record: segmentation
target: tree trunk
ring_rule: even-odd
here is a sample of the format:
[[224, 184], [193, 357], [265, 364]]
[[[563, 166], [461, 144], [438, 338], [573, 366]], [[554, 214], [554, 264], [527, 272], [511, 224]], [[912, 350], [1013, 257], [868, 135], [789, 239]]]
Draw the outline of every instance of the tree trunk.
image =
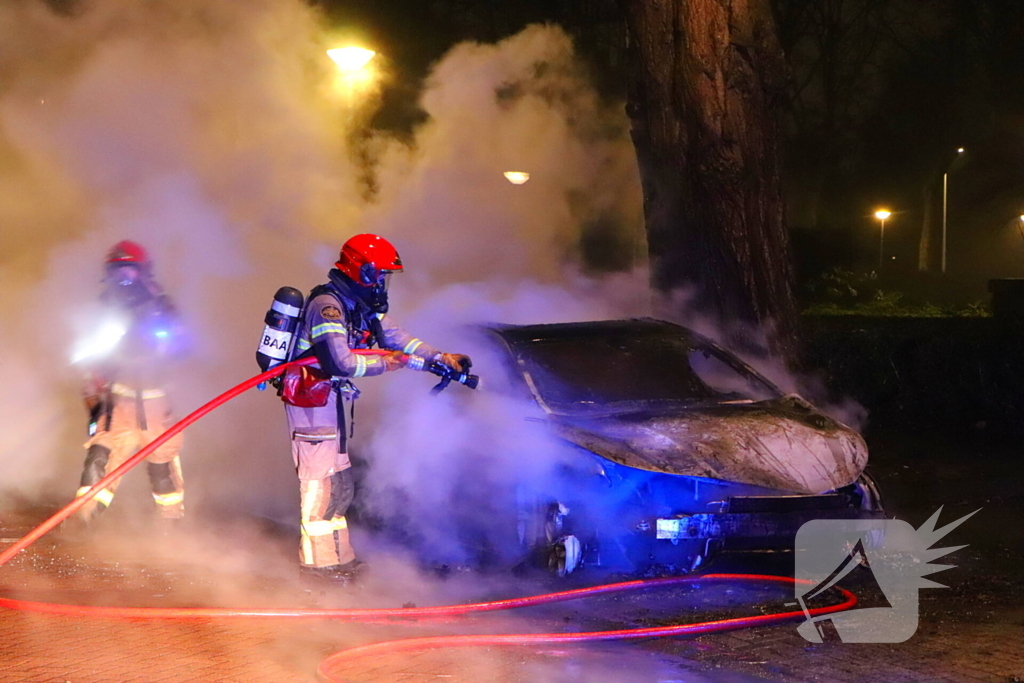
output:
[[619, 0], [626, 17], [630, 47], [630, 90], [628, 110], [641, 174], [653, 285], [663, 292], [683, 290], [700, 315], [716, 318], [725, 330], [735, 330], [734, 322], [754, 323], [767, 333], [769, 348], [777, 355], [793, 357], [796, 346], [797, 317], [792, 292], [792, 272], [780, 179], [778, 110], [782, 102], [786, 71], [767, 0]]

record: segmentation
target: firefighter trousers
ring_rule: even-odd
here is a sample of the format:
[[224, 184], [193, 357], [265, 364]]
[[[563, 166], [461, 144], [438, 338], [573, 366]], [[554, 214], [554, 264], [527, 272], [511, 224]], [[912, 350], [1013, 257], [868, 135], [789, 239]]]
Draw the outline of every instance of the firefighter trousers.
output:
[[333, 391], [327, 406], [316, 408], [302, 408], [286, 405], [291, 441], [293, 461], [298, 475], [300, 490], [300, 564], [309, 567], [329, 567], [346, 564], [356, 559], [350, 541], [346, 513], [354, 495], [354, 482], [347, 450], [344, 417], [337, 409], [338, 393]]
[[[174, 423], [168, 401], [161, 390], [146, 390], [139, 392], [115, 385], [115, 392], [111, 394], [112, 405], [107, 415], [101, 416], [96, 434], [83, 445], [87, 452], [79, 489], [76, 495], [81, 496], [105, 476], [122, 464], [141, 448], [147, 445]], [[182, 435], [178, 434], [159, 447], [146, 460], [153, 496], [160, 518], [177, 519], [184, 515], [184, 486], [179, 454], [182, 446]], [[79, 509], [77, 515], [86, 520], [93, 519], [111, 504], [120, 480], [115, 480]]]

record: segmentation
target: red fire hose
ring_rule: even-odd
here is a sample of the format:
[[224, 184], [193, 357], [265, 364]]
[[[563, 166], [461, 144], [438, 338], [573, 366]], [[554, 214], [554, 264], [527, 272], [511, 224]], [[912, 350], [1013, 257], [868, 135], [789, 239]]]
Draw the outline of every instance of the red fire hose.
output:
[[[765, 582], [809, 585], [813, 582], [779, 576], [751, 574], [709, 574], [696, 577], [675, 577], [630, 581], [507, 600], [457, 605], [413, 608], [349, 609], [258, 609], [115, 607], [58, 604], [19, 600], [0, 596], [0, 607], [29, 612], [85, 617], [152, 619], [274, 618], [324, 618], [353, 621], [363, 621], [396, 618], [405, 620], [455, 616], [547, 604], [604, 594], [619, 593], [683, 584], [725, 581]], [[458, 646], [543, 645], [705, 634], [774, 624], [847, 610], [857, 605], [857, 597], [845, 589], [838, 588], [845, 600], [838, 604], [814, 609], [659, 627], [576, 633], [552, 633], [423, 637], [376, 643], [343, 650], [327, 657], [318, 667], [318, 673], [327, 681], [341, 682], [332, 672], [342, 661], [369, 655]], [[240, 384], [205, 404], [182, 419], [74, 500], [1, 553], [0, 566], [5, 564], [71, 515], [108, 485], [141, 461], [172, 437], [216, 408], [262, 382], [275, 378], [289, 365], [308, 365], [316, 362], [316, 358], [306, 358], [273, 368]]]

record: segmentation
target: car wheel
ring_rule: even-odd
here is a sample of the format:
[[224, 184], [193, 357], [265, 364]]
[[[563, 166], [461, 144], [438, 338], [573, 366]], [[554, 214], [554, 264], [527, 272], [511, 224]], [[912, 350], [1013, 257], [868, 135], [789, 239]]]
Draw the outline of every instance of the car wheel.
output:
[[571, 509], [561, 502], [555, 501], [544, 503], [537, 501], [524, 503], [521, 499], [518, 520], [519, 539], [525, 555], [522, 565], [542, 569], [558, 577], [566, 577], [581, 567], [583, 563], [584, 544], [576, 534], [571, 523]]
[[574, 535], [568, 535], [560, 538], [548, 547], [548, 570], [562, 579], [579, 567], [582, 556], [582, 546], [579, 540]]

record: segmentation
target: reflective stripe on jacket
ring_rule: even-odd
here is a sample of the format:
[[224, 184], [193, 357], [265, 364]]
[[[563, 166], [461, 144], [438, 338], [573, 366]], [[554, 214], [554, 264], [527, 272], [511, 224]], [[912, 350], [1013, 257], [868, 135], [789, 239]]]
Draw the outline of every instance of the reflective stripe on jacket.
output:
[[[381, 357], [353, 354], [352, 349], [367, 348], [364, 339], [351, 337], [366, 336], [366, 331], [355, 329], [348, 321], [347, 307], [332, 293], [322, 293], [307, 302], [303, 323], [296, 348], [299, 353], [307, 351], [315, 344], [324, 344], [337, 368], [343, 372], [345, 377], [354, 378], [383, 374], [386, 365]], [[427, 359], [432, 359], [440, 353], [437, 349], [414, 337], [403, 329], [387, 314], [379, 314], [379, 318], [384, 332], [384, 348], [388, 350], [398, 350]]]

